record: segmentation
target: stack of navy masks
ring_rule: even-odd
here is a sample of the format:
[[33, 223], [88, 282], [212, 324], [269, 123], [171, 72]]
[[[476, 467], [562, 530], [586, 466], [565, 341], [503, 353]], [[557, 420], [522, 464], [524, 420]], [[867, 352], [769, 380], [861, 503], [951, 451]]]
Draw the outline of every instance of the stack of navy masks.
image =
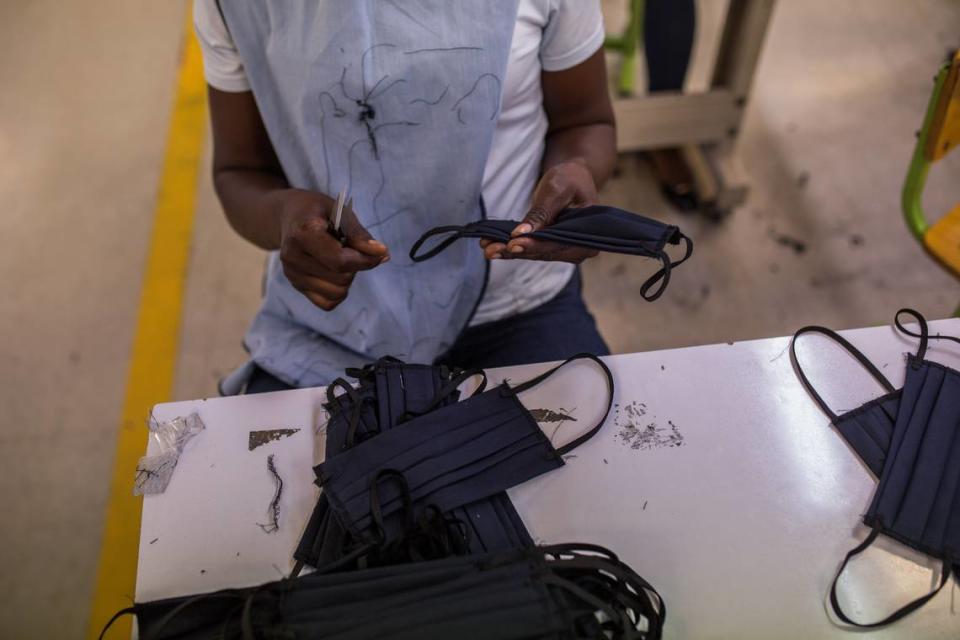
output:
[[[459, 507], [444, 517], [432, 511], [421, 515], [416, 533], [412, 529], [401, 547], [373, 549], [352, 537], [330, 511], [328, 498], [325, 491], [320, 497], [294, 555], [297, 562], [294, 575], [305, 565], [328, 571], [422, 559], [433, 559], [450, 555], [501, 550], [532, 545], [532, 540], [505, 491]], [[326, 459], [333, 459], [354, 446], [391, 429], [413, 417], [458, 402], [460, 383], [481, 371], [453, 371], [445, 367], [404, 363], [389, 356], [361, 369], [350, 369], [346, 373], [359, 381], [357, 388], [340, 378], [327, 387], [328, 400], [326, 407], [331, 416], [326, 428]], [[486, 383], [484, 377], [477, 391], [483, 391]]]
[[[796, 333], [790, 347], [791, 359], [801, 381], [815, 400], [831, 418], [834, 425], [878, 480], [878, 486], [863, 521], [872, 530], [867, 538], [847, 554], [831, 587], [830, 600], [833, 610], [842, 621], [862, 628], [876, 628], [892, 623], [921, 607], [938, 593], [949, 579], [951, 568], [960, 576], [960, 415], [960, 371], [924, 359], [929, 339], [944, 339], [960, 343], [960, 339], [949, 336], [930, 336], [925, 319], [917, 311], [902, 309], [896, 314], [895, 325], [901, 332], [920, 339], [917, 354], [908, 356], [904, 387], [898, 391], [863, 354], [835, 332], [821, 327], [804, 327]], [[836, 591], [837, 580], [850, 560], [870, 546], [881, 533], [942, 561], [940, 583], [935, 590], [907, 604], [880, 621], [869, 623], [855, 622], [842, 609]], [[831, 337], [856, 358], [884, 388], [885, 394], [843, 415], [837, 415], [826, 404], [805, 375], [796, 357], [795, 342], [800, 335], [813, 332]], [[919, 323], [920, 333], [914, 333], [901, 324], [900, 315], [912, 316]]]
[[[662, 268], [641, 286], [640, 294], [648, 301], [656, 300], [664, 291], [669, 283], [671, 270], [689, 258], [693, 247], [691, 240], [676, 227], [613, 207], [603, 206], [590, 206], [581, 208], [569, 208], [561, 212], [554, 223], [536, 231], [520, 236], [602, 251], [648, 257], [660, 260]], [[439, 254], [457, 240], [463, 238], [475, 238], [507, 243], [512, 239], [511, 233], [520, 222], [509, 220], [494, 220], [486, 219], [461, 226], [441, 226], [428, 231], [411, 247], [410, 258], [415, 262], [423, 261]], [[677, 245], [682, 241], [686, 244], [684, 255], [678, 260], [672, 261], [665, 251], [666, 244]], [[447, 236], [422, 253], [418, 252], [432, 236]], [[657, 283], [661, 283], [654, 292], [650, 291]]]
[[[420, 560], [531, 544], [529, 536], [504, 491], [509, 488], [564, 465], [562, 457], [597, 433], [608, 415], [613, 398], [613, 376], [603, 362], [591, 354], [581, 354], [514, 388], [505, 384], [485, 392], [483, 386], [469, 399], [450, 403], [450, 394], [459, 382], [456, 375], [424, 407], [405, 407], [402, 421], [367, 438], [331, 455], [330, 445], [340, 440], [328, 433], [328, 460], [314, 468], [318, 483], [323, 489], [321, 501], [325, 531], [313, 532], [312, 522], [297, 559], [325, 570]], [[609, 393], [605, 413], [596, 426], [566, 445], [555, 449], [516, 395], [544, 381], [566, 363], [587, 358], [598, 364], [607, 381]], [[348, 431], [360, 428], [353, 417], [344, 421]], [[356, 399], [349, 401], [353, 416], [358, 416]]]
[[124, 614], [134, 614], [141, 640], [182, 640], [279, 638], [356, 640], [374, 638], [425, 640], [459, 638], [496, 639], [597, 638], [655, 640], [661, 637], [666, 610], [655, 588], [608, 550], [586, 543], [527, 548], [334, 574], [313, 574], [242, 589], [234, 589], [136, 604], [116, 614], [104, 630]]

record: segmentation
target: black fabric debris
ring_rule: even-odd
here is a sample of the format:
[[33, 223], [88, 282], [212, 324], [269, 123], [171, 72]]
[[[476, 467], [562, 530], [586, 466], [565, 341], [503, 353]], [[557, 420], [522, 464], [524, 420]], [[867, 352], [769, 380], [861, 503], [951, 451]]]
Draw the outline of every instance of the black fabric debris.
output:
[[266, 523], [257, 523], [257, 526], [261, 528], [265, 533], [276, 533], [279, 529], [280, 507], [280, 501], [283, 490], [283, 481], [276, 469], [274, 461], [276, 454], [270, 454], [267, 459], [267, 467], [275, 482], [276, 487], [274, 495], [269, 505], [268, 509], [269, 521]]
[[248, 437], [248, 450], [252, 451], [258, 447], [266, 444], [270, 442], [280, 440], [281, 438], [288, 437], [298, 432], [301, 429], [295, 428], [288, 428], [286, 429], [278, 429], [250, 431]]

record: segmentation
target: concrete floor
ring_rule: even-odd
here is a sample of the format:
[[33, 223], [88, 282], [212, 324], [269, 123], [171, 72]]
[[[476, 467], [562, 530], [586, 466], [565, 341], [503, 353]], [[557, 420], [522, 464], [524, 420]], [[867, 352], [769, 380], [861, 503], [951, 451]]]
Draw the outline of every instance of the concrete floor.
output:
[[[0, 435], [0, 491], [9, 505], [0, 534], [0, 637], [80, 637], [91, 593], [108, 479], [167, 124], [185, 3], [55, 2], [48, 0], [7, 0], [0, 5], [0, 191], [0, 263], [2, 267], [0, 329], [2, 428]], [[739, 145], [739, 155], [752, 183], [749, 203], [720, 226], [669, 211], [652, 184], [645, 161], [623, 156], [620, 174], [604, 191], [607, 202], [676, 222], [697, 240], [696, 258], [676, 272], [670, 291], [656, 304], [646, 304], [635, 293], [653, 266], [615, 256], [601, 256], [585, 266], [587, 298], [610, 344], [619, 353], [786, 334], [808, 322], [844, 327], [888, 323], [894, 310], [909, 304], [936, 318], [948, 315], [960, 300], [960, 286], [929, 259], [906, 233], [898, 209], [900, 187], [935, 67], [949, 47], [960, 46], [960, 4], [954, 1], [809, 0], [779, 3], [757, 78], [756, 90]], [[263, 254], [237, 238], [225, 224], [206, 174], [201, 185], [175, 394], [180, 399], [214, 394], [218, 377], [244, 359], [239, 340], [258, 302]], [[937, 166], [925, 200], [930, 211], [943, 212], [960, 200], [960, 153]], [[692, 87], [702, 86], [716, 38], [711, 29], [722, 14], [723, 2], [704, 0]], [[801, 240], [808, 249], [799, 254], [775, 241], [777, 233]]]

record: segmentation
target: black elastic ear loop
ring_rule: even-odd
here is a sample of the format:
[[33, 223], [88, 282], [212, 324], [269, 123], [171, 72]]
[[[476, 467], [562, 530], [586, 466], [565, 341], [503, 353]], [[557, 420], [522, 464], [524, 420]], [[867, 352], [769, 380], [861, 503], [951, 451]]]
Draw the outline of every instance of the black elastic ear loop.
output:
[[143, 640], [154, 640], [162, 637], [161, 633], [166, 626], [179, 614], [189, 607], [201, 601], [216, 598], [228, 598], [243, 599], [247, 590], [243, 589], [233, 589], [224, 591], [197, 595], [189, 598], [175, 607], [161, 618], [150, 634], [144, 637]]
[[[335, 402], [342, 412], [344, 409], [341, 399], [343, 395], [347, 395], [352, 404], [348, 421], [348, 428], [343, 448], [348, 449], [354, 446], [356, 437], [356, 433], [359, 426], [362, 411], [362, 407], [364, 400], [353, 386], [348, 382], [342, 378], [337, 378], [327, 386], [328, 403], [332, 406]], [[338, 387], [343, 389], [345, 394], [338, 396], [333, 396], [333, 390]]]
[[879, 528], [874, 528], [866, 539], [859, 545], [847, 553], [831, 585], [830, 596], [830, 601], [833, 611], [841, 621], [859, 628], [870, 629], [882, 627], [897, 621], [908, 615], [921, 607], [938, 594], [948, 580], [951, 574], [951, 564], [949, 560], [944, 560], [941, 570], [941, 577], [940, 582], [936, 589], [912, 601], [898, 609], [880, 621], [869, 623], [860, 623], [850, 619], [841, 608], [837, 594], [837, 582], [850, 560], [861, 553], [873, 543], [880, 532]]
[[[898, 330], [907, 335], [921, 339], [915, 358], [919, 361], [923, 361], [928, 345], [928, 340], [932, 339], [953, 341], [960, 344], [960, 338], [952, 336], [946, 336], [938, 334], [934, 335], [930, 335], [926, 319], [918, 311], [908, 308], [904, 308], [897, 311], [894, 320], [895, 325]], [[899, 318], [901, 314], [906, 314], [911, 316], [919, 323], [921, 331], [920, 334], [915, 333], [908, 329], [901, 323]]]
[[361, 546], [344, 556], [322, 567], [317, 567], [313, 575], [322, 575], [342, 568], [351, 562], [359, 559], [371, 552], [376, 548], [375, 544], [369, 543]]
[[622, 627], [624, 617], [608, 603], [588, 592], [572, 581], [549, 572], [539, 578], [541, 582], [564, 590], [597, 610], [604, 611], [611, 621], [618, 620], [621, 624], [621, 632], [625, 631]]
[[[920, 342], [918, 348], [915, 358], [921, 361], [924, 359], [928, 344], [929, 332], [926, 320], [920, 313], [915, 310], [907, 308], [902, 308], [895, 313], [894, 323], [897, 329], [908, 336], [919, 338]], [[906, 328], [900, 321], [900, 314], [906, 314], [912, 316], [918, 323], [920, 327], [920, 334], [915, 333]]]
[[440, 404], [466, 380], [476, 375], [480, 375], [482, 378], [481, 382], [472, 395], [478, 395], [484, 391], [488, 381], [486, 373], [483, 369], [476, 368], [464, 370], [458, 373], [449, 380], [436, 394], [433, 400], [424, 408], [416, 410], [409, 409], [398, 417], [398, 423], [403, 422], [411, 418], [421, 416], [431, 412], [440, 406]]
[[588, 353], [580, 353], [569, 358], [558, 365], [531, 379], [512, 387], [507, 386], [506, 391], [515, 396], [537, 385], [552, 375], [562, 367], [571, 362], [582, 359], [589, 359], [599, 365], [606, 377], [608, 389], [608, 402], [603, 415], [599, 422], [591, 429], [564, 446], [555, 450], [554, 455], [558, 457], [562, 457], [596, 435], [605, 422], [612, 407], [615, 387], [612, 373], [606, 364], [596, 355]]
[[132, 615], [136, 616], [137, 612], [137, 608], [135, 604], [134, 606], [128, 607], [116, 612], [106, 624], [101, 631], [98, 637], [98, 640], [102, 640], [109, 629], [117, 620], [126, 615]]
[[827, 404], [813, 386], [804, 372], [798, 360], [795, 348], [796, 341], [802, 335], [808, 333], [818, 333], [827, 337], [837, 343], [860, 363], [883, 388], [889, 393], [896, 390], [890, 382], [868, 358], [851, 343], [838, 333], [825, 327], [812, 325], [803, 327], [796, 332], [790, 341], [789, 350], [790, 359], [796, 374], [805, 388], [814, 400], [830, 418], [832, 423], [840, 418]]
[[[411, 248], [409, 254], [410, 259], [414, 262], [420, 262], [431, 258], [443, 251], [461, 237], [465, 227], [453, 225], [437, 227], [429, 230], [418, 239]], [[417, 256], [417, 252], [424, 243], [431, 237], [444, 234], [452, 234], [424, 253]]]
[[370, 497], [370, 513], [376, 532], [378, 540], [382, 543], [385, 539], [384, 521], [379, 492], [379, 484], [382, 478], [389, 477], [398, 481], [400, 486], [405, 531], [410, 532], [415, 525], [412, 500], [410, 496], [409, 487], [405, 477], [402, 472], [392, 469], [381, 469], [373, 477], [369, 491]]
[[564, 555], [581, 556], [584, 552], [594, 554], [594, 557], [598, 557], [610, 560], [614, 562], [619, 562], [619, 558], [613, 551], [601, 546], [589, 543], [562, 543], [550, 545], [545, 545], [537, 547], [545, 554], [557, 556], [559, 558]]
[[[640, 289], [641, 297], [650, 302], [654, 301], [660, 297], [666, 289], [670, 281], [671, 273], [672, 268], [678, 266], [684, 262], [692, 255], [693, 249], [693, 244], [691, 239], [678, 231], [681, 239], [685, 241], [685, 254], [678, 260], [672, 262], [665, 250], [661, 252], [659, 258], [662, 264], [662, 268], [644, 282]], [[650, 294], [648, 290], [660, 281], [660, 285], [654, 293]]]
[[630, 567], [619, 561], [612, 561], [602, 557], [574, 553], [572, 558], [559, 558], [549, 563], [551, 571], [572, 575], [562, 577], [573, 582], [584, 581], [592, 583], [608, 592], [607, 597], [611, 598], [623, 608], [647, 619], [654, 637], [658, 637], [666, 617], [666, 607], [662, 598], [653, 586]]
[[361, 367], [347, 367], [345, 370], [346, 375], [359, 380], [369, 379], [370, 376], [374, 371], [376, 367], [386, 364], [406, 364], [405, 362], [393, 356], [388, 355], [382, 357], [371, 363], [366, 364]]
[[253, 613], [253, 605], [258, 591], [255, 588], [247, 597], [243, 605], [240, 624], [242, 636], [243, 640], [256, 640], [256, 634], [253, 627], [252, 615]]

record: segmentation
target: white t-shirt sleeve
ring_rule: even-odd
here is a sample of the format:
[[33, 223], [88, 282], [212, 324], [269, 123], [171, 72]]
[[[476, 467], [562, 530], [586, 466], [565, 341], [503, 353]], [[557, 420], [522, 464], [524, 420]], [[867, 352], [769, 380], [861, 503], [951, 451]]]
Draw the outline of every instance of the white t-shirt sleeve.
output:
[[561, 71], [582, 63], [592, 55], [602, 46], [604, 39], [604, 27], [600, 4], [600, 0], [550, 0], [551, 6], [546, 27], [544, 28], [540, 51], [541, 66], [544, 71]]
[[215, 0], [194, 0], [193, 15], [195, 31], [201, 47], [204, 64], [204, 72], [207, 83], [218, 90], [229, 92], [241, 92], [250, 91], [250, 87], [240, 55], [234, 44]]

